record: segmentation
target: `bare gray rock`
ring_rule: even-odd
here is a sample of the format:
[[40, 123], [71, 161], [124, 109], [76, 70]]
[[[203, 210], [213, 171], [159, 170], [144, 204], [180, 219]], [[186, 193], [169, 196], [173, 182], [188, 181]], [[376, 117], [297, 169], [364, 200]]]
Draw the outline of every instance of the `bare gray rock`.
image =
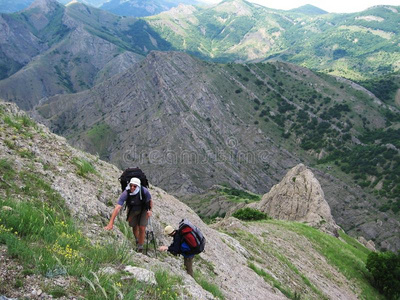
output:
[[363, 245], [370, 250], [376, 252], [375, 243], [371, 240], [367, 241], [364, 237], [360, 236], [357, 240]]
[[268, 193], [264, 195], [259, 203], [250, 205], [266, 213], [271, 217], [276, 219], [303, 222], [314, 227], [319, 228], [332, 234], [339, 228], [332, 217], [330, 208], [324, 197], [324, 193], [319, 182], [315, 177], [313, 173], [302, 164], [299, 164], [288, 172], [281, 182], [273, 187]]
[[146, 269], [130, 266], [126, 266], [124, 270], [125, 271], [133, 275], [134, 278], [139, 281], [147, 283], [156, 285], [157, 283], [156, 281], [154, 272], [150, 271]]

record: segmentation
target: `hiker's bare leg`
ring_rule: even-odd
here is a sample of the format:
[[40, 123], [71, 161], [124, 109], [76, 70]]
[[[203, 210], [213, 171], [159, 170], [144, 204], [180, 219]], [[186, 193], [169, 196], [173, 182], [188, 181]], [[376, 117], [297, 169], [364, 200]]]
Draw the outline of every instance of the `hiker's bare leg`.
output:
[[133, 228], [133, 233], [136, 239], [137, 242], [139, 239], [139, 226], [137, 225], [136, 224]]
[[144, 243], [145, 238], [145, 234], [146, 226], [139, 226], [139, 231], [138, 240], [140, 245], [143, 245]]
[[191, 258], [184, 258], [184, 265], [187, 272], [190, 276], [194, 277], [193, 274], [193, 257], [189, 257]]

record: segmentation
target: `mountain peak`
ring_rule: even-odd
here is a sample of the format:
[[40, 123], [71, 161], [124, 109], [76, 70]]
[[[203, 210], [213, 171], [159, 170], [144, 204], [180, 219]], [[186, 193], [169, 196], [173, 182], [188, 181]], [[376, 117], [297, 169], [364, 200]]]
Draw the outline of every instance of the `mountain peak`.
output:
[[244, 0], [225, 0], [216, 5], [215, 8], [218, 11], [234, 14], [237, 16], [250, 16], [252, 15], [252, 11], [253, 5], [250, 3]]
[[159, 13], [162, 14], [166, 14], [174, 16], [179, 15], [190, 15], [197, 11], [197, 10], [193, 5], [189, 5], [180, 3], [177, 7], [174, 7], [167, 11]]
[[310, 4], [307, 4], [291, 10], [289, 11], [293, 12], [302, 13], [304, 14], [311, 15], [316, 15], [327, 14], [328, 12]]
[[46, 14], [52, 11], [56, 8], [62, 6], [55, 0], [36, 0], [25, 10], [39, 9], [42, 13]]
[[77, 0], [73, 0], [71, 1], [64, 6], [68, 6], [80, 3], [80, 2], [77, 1]]

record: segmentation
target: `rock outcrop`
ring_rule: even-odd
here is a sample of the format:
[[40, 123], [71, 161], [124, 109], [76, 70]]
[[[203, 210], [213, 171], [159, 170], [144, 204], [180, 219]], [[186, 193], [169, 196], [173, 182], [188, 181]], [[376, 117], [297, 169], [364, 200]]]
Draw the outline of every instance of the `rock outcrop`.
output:
[[358, 236], [358, 241], [363, 245], [370, 250], [375, 252], [376, 250], [375, 243], [371, 240], [367, 241], [364, 237], [360, 236], [359, 238]]
[[288, 172], [281, 182], [273, 187], [268, 193], [264, 195], [259, 203], [250, 205], [266, 213], [271, 217], [276, 219], [303, 222], [311, 226], [315, 227], [332, 234], [336, 234], [338, 228], [331, 214], [330, 208], [324, 197], [324, 193], [319, 182], [311, 171], [303, 164], [299, 164]]

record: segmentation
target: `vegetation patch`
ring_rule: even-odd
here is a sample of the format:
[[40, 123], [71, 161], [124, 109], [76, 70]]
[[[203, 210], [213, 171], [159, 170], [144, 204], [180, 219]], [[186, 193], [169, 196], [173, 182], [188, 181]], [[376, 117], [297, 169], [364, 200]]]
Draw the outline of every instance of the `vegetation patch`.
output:
[[[359, 138], [363, 144], [354, 146], [351, 149], [335, 150], [329, 155], [318, 162], [321, 163], [333, 162], [340, 167], [343, 172], [354, 175], [353, 177], [361, 187], [372, 189], [376, 195], [387, 197], [389, 201], [382, 203], [380, 207], [380, 211], [386, 211], [390, 209], [397, 214], [400, 212], [400, 180], [400, 154], [398, 150], [400, 147], [400, 129], [394, 129], [390, 128], [385, 130], [368, 131]], [[376, 188], [378, 183], [382, 184], [380, 188]]]
[[264, 213], [256, 209], [255, 209], [247, 207], [238, 210], [235, 212], [234, 212], [232, 216], [237, 218], [241, 220], [247, 221], [251, 221], [264, 220], [268, 219], [268, 216]]
[[197, 272], [194, 273], [194, 278], [199, 285], [205, 290], [206, 290], [211, 293], [215, 297], [219, 299], [225, 299], [224, 295], [217, 285], [208, 281], [201, 273]]
[[381, 100], [388, 104], [393, 104], [395, 96], [397, 91], [400, 87], [400, 82], [397, 75], [387, 75], [380, 78], [363, 81], [359, 83], [370, 91]]
[[371, 272], [372, 276], [372, 284], [383, 294], [389, 299], [400, 299], [400, 252], [397, 254], [391, 252], [387, 252], [381, 253], [371, 252], [368, 256], [366, 268]]
[[108, 153], [108, 147], [113, 141], [115, 137], [115, 133], [109, 125], [105, 123], [99, 123], [95, 125], [90, 129], [86, 133], [87, 138], [89, 143], [88, 147], [91, 153], [97, 153], [102, 158], [106, 157]]
[[244, 202], [248, 203], [258, 201], [261, 199], [261, 196], [256, 194], [251, 193], [246, 191], [233, 188], [226, 186], [224, 186], [218, 190], [221, 194], [225, 195], [230, 201], [237, 202]]
[[[0, 162], [0, 171], [2, 175], [0, 186], [5, 193], [0, 196], [0, 244], [6, 245], [8, 255], [22, 265], [24, 269], [20, 275], [29, 275], [36, 274], [48, 278], [69, 276], [71, 285], [61, 289], [55, 285], [43, 286], [43, 291], [56, 297], [67, 296], [86, 299], [136, 299], [140, 298], [153, 299], [180, 299], [181, 293], [181, 279], [162, 271], [156, 271], [157, 286], [135, 281], [134, 278], [128, 281], [123, 279], [127, 274], [119, 272], [113, 275], [104, 274], [99, 271], [102, 267], [112, 265], [134, 264], [130, 257], [131, 245], [113, 242], [93, 243], [79, 230], [79, 225], [69, 212], [62, 197], [40, 175], [25, 171], [15, 171], [14, 162], [2, 158]], [[2, 290], [14, 289], [23, 283], [23, 277], [13, 283], [2, 282]], [[21, 189], [20, 182], [26, 183]]]
[[72, 161], [72, 162], [77, 168], [77, 174], [83, 177], [87, 177], [91, 174], [97, 174], [97, 172], [95, 168], [92, 164], [92, 163], [82, 158], [74, 158]]
[[296, 293], [298, 292], [293, 292], [290, 288], [286, 287], [285, 287], [276, 279], [271, 275], [266, 272], [262, 269], [257, 267], [254, 263], [250, 262], [248, 263], [249, 267], [260, 276], [264, 278], [263, 279], [274, 287], [281, 291], [287, 298], [295, 300], [299, 300], [301, 299], [300, 294]]

